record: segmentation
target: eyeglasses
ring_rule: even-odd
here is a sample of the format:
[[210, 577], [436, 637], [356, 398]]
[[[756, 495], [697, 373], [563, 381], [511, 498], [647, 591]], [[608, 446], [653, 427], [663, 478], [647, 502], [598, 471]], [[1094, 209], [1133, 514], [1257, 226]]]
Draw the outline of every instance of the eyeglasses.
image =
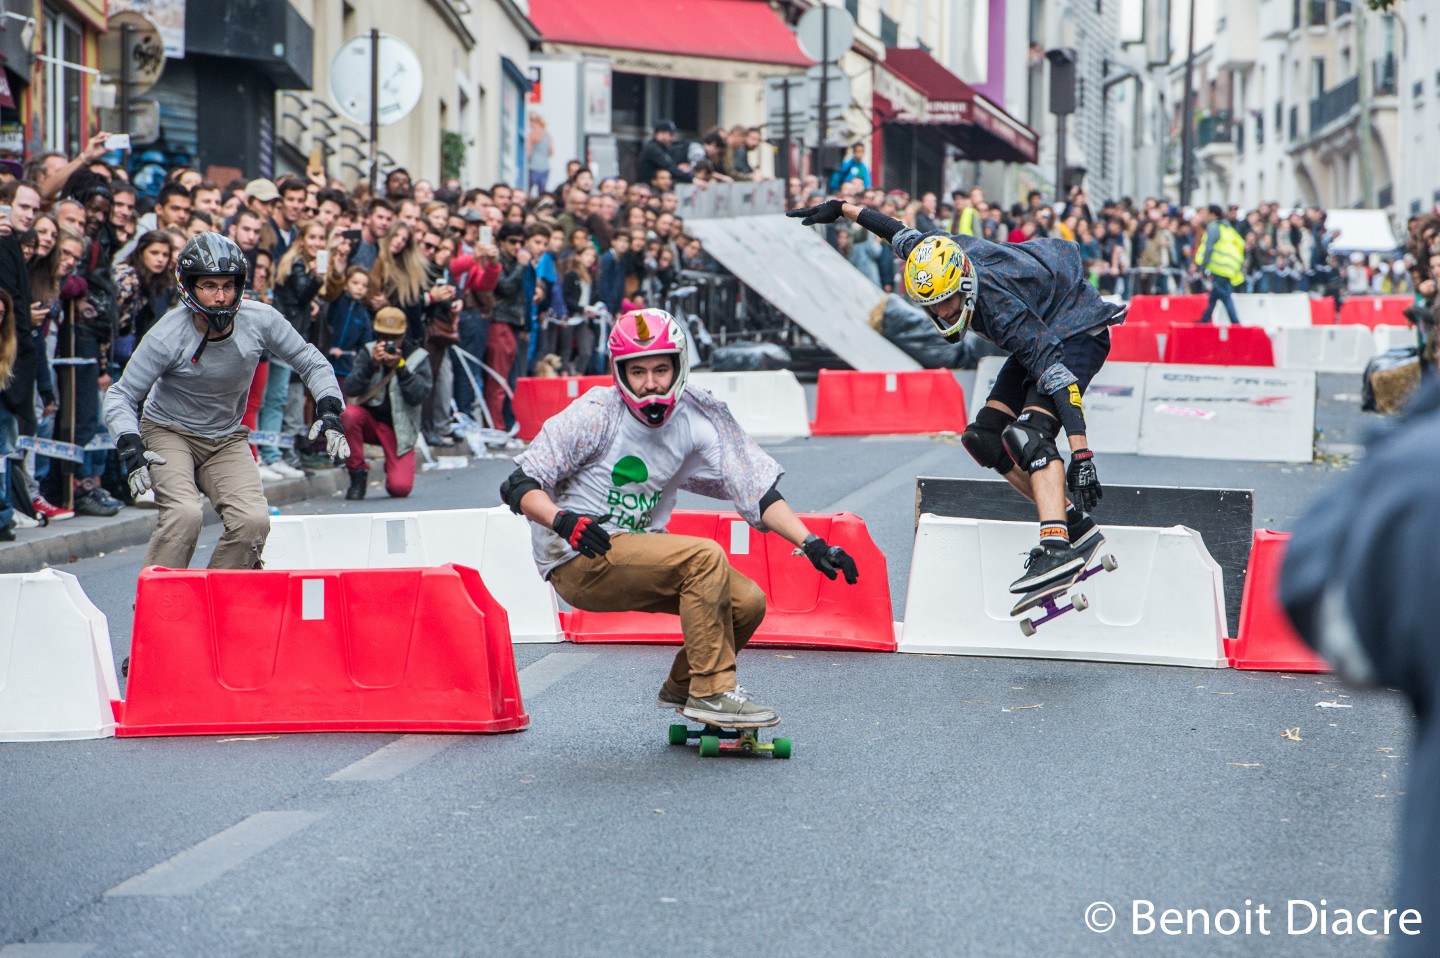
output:
[[436, 252], [440, 248], [438, 244], [425, 242], [422, 241], [421, 246], [422, 250], [430, 252]]
[[213, 294], [221, 292], [230, 293], [234, 292], [237, 288], [237, 284], [233, 282], [227, 283], [205, 282], [201, 282], [196, 285], [196, 289], [200, 292], [207, 294]]

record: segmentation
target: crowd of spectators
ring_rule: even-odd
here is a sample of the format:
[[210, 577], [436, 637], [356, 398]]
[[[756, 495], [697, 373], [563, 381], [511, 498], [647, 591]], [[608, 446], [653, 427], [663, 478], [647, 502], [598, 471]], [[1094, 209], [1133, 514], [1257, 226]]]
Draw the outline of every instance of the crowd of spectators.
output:
[[[377, 191], [332, 180], [319, 173], [214, 183], [193, 167], [173, 168], [155, 197], [139, 194], [96, 134], [78, 157], [47, 153], [25, 162], [0, 162], [0, 542], [13, 540], [17, 530], [81, 515], [110, 516], [132, 503], [100, 419], [101, 399], [150, 327], [178, 302], [174, 265], [179, 249], [200, 232], [219, 231], [239, 244], [250, 264], [246, 296], [273, 306], [330, 359], [351, 403], [345, 421], [356, 460], [366, 439], [383, 447], [389, 493], [409, 494], [420, 444], [439, 450], [464, 440], [464, 414], [496, 430], [514, 430], [510, 393], [520, 375], [604, 372], [609, 321], [624, 311], [663, 302], [683, 269], [711, 266], [698, 242], [685, 235], [673, 185], [753, 177], [746, 155], [758, 146], [758, 131], [713, 131], [695, 143], [674, 143], [673, 124], [662, 124], [655, 140], [674, 148], [651, 160], [645, 182], [596, 177], [578, 161], [569, 162], [566, 180], [550, 190], [415, 180], [402, 168], [387, 170]], [[311, 401], [297, 377], [275, 359], [258, 368], [243, 421], [257, 434], [256, 461], [265, 481], [299, 477], [329, 464], [304, 436]], [[399, 390], [390, 371], [402, 363], [410, 371]]]

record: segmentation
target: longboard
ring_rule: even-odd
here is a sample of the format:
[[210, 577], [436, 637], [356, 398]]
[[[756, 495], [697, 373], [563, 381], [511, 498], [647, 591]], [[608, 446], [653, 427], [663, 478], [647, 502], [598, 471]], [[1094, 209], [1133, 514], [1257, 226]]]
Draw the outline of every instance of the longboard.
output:
[[1024, 594], [1011, 611], [1012, 617], [1034, 609], [1043, 609], [1044, 614], [1038, 617], [1028, 617], [1021, 620], [1019, 624], [1023, 635], [1032, 636], [1040, 626], [1059, 617], [1069, 611], [1084, 611], [1088, 606], [1088, 599], [1080, 593], [1068, 596], [1069, 602], [1063, 606], [1059, 604], [1076, 585], [1101, 572], [1115, 571], [1119, 563], [1112, 554], [1101, 556], [1100, 562], [1093, 567], [1085, 568], [1073, 579], [1063, 579], [1049, 585]]
[[[722, 753], [759, 754], [769, 753], [779, 760], [791, 758], [791, 741], [787, 738], [778, 737], [768, 742], [762, 741], [759, 735], [760, 729], [778, 724], [778, 720], [764, 725], [731, 726], [718, 726], [704, 722], [702, 729], [695, 729], [685, 724], [670, 724], [668, 741], [672, 745], [686, 745], [693, 739], [699, 739], [699, 754], [703, 757], [713, 757]], [[682, 708], [675, 708], [678, 714], [684, 715]]]

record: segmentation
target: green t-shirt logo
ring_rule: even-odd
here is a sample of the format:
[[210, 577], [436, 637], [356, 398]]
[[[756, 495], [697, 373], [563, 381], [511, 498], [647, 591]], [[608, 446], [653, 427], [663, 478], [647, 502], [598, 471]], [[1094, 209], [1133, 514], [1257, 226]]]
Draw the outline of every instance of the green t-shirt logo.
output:
[[621, 528], [636, 532], [643, 531], [648, 528], [653, 510], [659, 503], [663, 490], [658, 490], [649, 496], [643, 492], [622, 492], [620, 488], [632, 484], [643, 484], [649, 480], [649, 469], [642, 460], [634, 456], [625, 456], [616, 463], [612, 471], [612, 482], [615, 487], [607, 493], [607, 504], [610, 508], [610, 519]]
[[612, 471], [612, 482], [617, 487], [632, 483], [644, 483], [649, 477], [648, 468], [642, 460], [634, 456], [625, 456], [617, 462]]

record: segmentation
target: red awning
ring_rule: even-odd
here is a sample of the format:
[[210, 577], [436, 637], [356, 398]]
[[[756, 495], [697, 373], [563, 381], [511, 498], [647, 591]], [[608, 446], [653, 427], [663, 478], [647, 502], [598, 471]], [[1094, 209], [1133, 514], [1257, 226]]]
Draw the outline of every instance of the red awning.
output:
[[544, 42], [803, 67], [812, 63], [800, 50], [794, 35], [764, 0], [645, 0], [644, 4], [628, 0], [530, 0], [529, 17], [543, 35]]
[[924, 50], [908, 48], [888, 48], [881, 68], [902, 84], [899, 88], [885, 76], [877, 77], [876, 94], [877, 107], [884, 118], [892, 121], [953, 128], [953, 137], [969, 159], [1035, 163], [1038, 158], [1038, 138], [1036, 133], [956, 76]]

